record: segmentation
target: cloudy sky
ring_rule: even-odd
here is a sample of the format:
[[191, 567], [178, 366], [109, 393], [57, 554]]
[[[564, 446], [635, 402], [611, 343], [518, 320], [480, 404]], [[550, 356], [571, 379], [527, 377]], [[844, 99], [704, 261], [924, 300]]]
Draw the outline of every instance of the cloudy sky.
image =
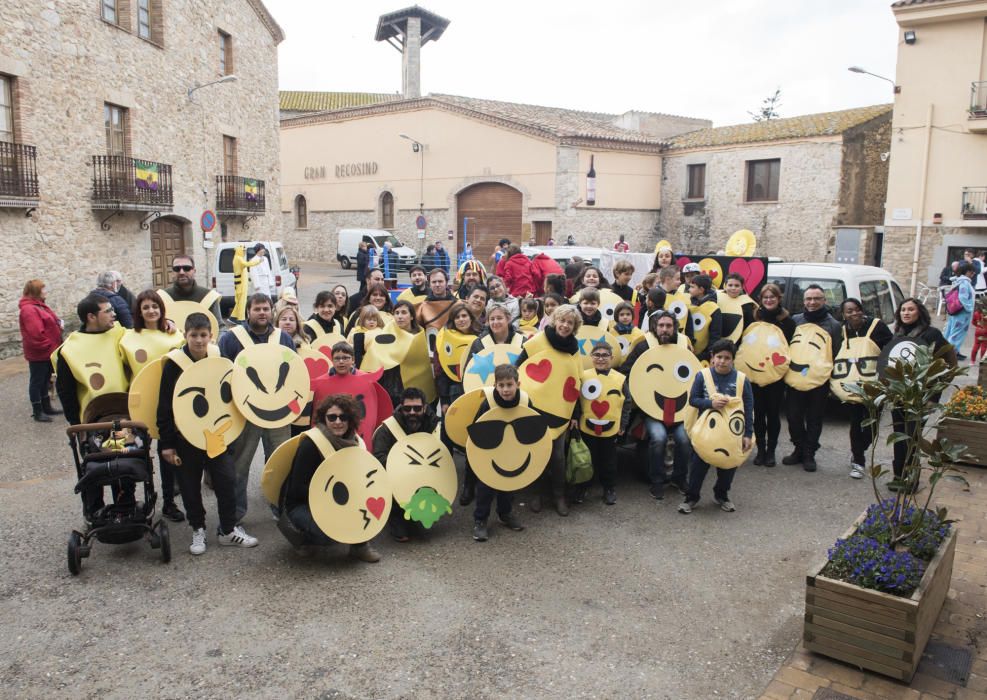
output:
[[[442, 38], [423, 47], [422, 91], [614, 113], [634, 109], [709, 118], [718, 126], [749, 121], [748, 111], [755, 111], [765, 97], [781, 87], [781, 117], [892, 101], [891, 85], [878, 79], [846, 71], [849, 65], [857, 65], [893, 79], [899, 33], [887, 0], [621, 0], [589, 1], [501, 0], [495, 4], [453, 0], [417, 0], [421, 6], [452, 21]], [[414, 4], [414, 0], [361, 0], [354, 2], [303, 0], [264, 0], [288, 36], [279, 51], [280, 89], [331, 91], [399, 92], [401, 88], [400, 54], [390, 45], [373, 41], [378, 16]]]

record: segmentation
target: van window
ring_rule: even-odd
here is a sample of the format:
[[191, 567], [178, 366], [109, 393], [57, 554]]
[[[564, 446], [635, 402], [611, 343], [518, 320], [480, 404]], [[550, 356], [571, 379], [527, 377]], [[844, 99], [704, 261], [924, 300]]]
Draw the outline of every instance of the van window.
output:
[[865, 314], [882, 320], [886, 323], [892, 323], [894, 319], [894, 308], [892, 302], [890, 288], [886, 280], [869, 280], [860, 282], [859, 286], [861, 303]]
[[894, 304], [895, 309], [899, 308], [903, 302], [905, 298], [900, 288], [896, 282], [893, 279], [890, 284], [891, 284], [892, 293]]
[[804, 290], [811, 284], [816, 284], [823, 289], [826, 298], [826, 302], [835, 318], [842, 319], [839, 308], [846, 296], [846, 289], [844, 283], [840, 280], [804, 278], [795, 278], [791, 280], [791, 291], [789, 303], [789, 311], [793, 314], [800, 313], [804, 310], [803, 301]]
[[282, 271], [288, 271], [288, 264], [285, 252], [283, 247], [278, 246], [275, 251], [279, 262], [279, 266]]
[[[219, 260], [218, 265], [220, 273], [233, 273], [233, 260], [235, 253], [235, 247], [229, 247], [221, 250], [219, 256]], [[246, 253], [246, 258], [249, 262], [254, 256], [254, 252], [252, 248], [247, 248]]]
[[380, 246], [382, 249], [385, 242], [390, 242], [393, 248], [402, 247], [403, 245], [395, 236], [391, 235], [378, 235], [374, 237], [379, 248]]

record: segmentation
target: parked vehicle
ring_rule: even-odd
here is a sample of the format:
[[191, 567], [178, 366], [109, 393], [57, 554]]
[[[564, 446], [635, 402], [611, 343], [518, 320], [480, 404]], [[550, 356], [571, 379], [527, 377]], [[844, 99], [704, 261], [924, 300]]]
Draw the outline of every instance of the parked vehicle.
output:
[[827, 304], [840, 319], [839, 306], [845, 298], [854, 297], [861, 300], [865, 313], [890, 325], [894, 323], [895, 311], [905, 298], [899, 285], [890, 273], [882, 268], [861, 265], [826, 263], [776, 262], [772, 261], [768, 264], [767, 281], [778, 285], [783, 290], [783, 304], [792, 314], [803, 311], [803, 293], [807, 286], [814, 283], [823, 288]]
[[391, 233], [380, 229], [353, 228], [339, 230], [337, 242], [337, 259], [345, 270], [351, 269], [356, 262], [359, 243], [363, 241], [367, 243], [368, 249], [373, 251], [374, 260], [379, 261], [385, 242], [391, 242], [393, 252], [398, 256], [398, 267], [402, 270], [406, 270], [418, 262], [418, 256], [414, 249], [406, 246]]
[[527, 257], [532, 258], [539, 253], [544, 253], [556, 261], [563, 269], [573, 257], [578, 256], [594, 266], [599, 266], [601, 255], [606, 250], [602, 248], [582, 246], [522, 246], [522, 251]]
[[216, 244], [212, 267], [211, 286], [222, 294], [221, 309], [225, 317], [234, 305], [233, 260], [235, 247], [244, 245], [248, 262], [254, 257], [253, 247], [258, 243], [262, 243], [268, 251], [268, 257], [275, 280], [276, 295], [280, 295], [283, 288], [288, 287], [297, 288], [296, 276], [289, 264], [283, 244], [278, 241], [228, 241]]

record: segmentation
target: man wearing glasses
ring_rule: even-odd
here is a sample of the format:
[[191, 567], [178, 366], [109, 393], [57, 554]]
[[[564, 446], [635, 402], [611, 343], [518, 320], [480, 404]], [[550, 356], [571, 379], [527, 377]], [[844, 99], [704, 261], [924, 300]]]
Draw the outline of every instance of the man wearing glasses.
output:
[[[175, 302], [188, 301], [200, 303], [212, 290], [197, 284], [195, 276], [195, 267], [193, 259], [186, 255], [179, 255], [174, 258], [172, 263], [173, 281], [172, 285], [164, 290]], [[223, 322], [219, 298], [209, 307], [209, 311], [214, 315], [219, 323]]]
[[[409, 387], [404, 389], [399, 406], [394, 414], [383, 422], [373, 434], [373, 455], [383, 465], [387, 464], [388, 455], [398, 441], [394, 433], [392, 422], [407, 435], [421, 432], [426, 433], [434, 433], [439, 421], [433, 411], [428, 407], [424, 393], [419, 388]], [[391, 509], [388, 524], [391, 535], [397, 542], [409, 542], [409, 525], [404, 516], [404, 510], [396, 504]]]

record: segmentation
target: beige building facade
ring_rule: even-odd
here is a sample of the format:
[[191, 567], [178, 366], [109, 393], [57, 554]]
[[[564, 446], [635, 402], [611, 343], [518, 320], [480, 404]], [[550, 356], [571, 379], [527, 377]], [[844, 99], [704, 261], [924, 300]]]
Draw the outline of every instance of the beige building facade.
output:
[[281, 237], [277, 76], [277, 45], [284, 39], [282, 31], [260, 0], [114, 0], [44, 3], [7, 0], [0, 15], [0, 231], [8, 250], [0, 280], [0, 357], [19, 353], [18, 300], [25, 282], [36, 277], [46, 282], [49, 303], [70, 324], [75, 323], [75, 303], [93, 288], [101, 270], [119, 270], [131, 291], [168, 284], [171, 256], [180, 252], [194, 255], [200, 283], [209, 283], [208, 250], [199, 222], [203, 211], [212, 210], [219, 216], [214, 241], [225, 231], [230, 238]]
[[663, 158], [662, 201], [659, 236], [683, 251], [702, 252], [722, 250], [731, 233], [744, 228], [756, 233], [758, 254], [793, 261], [836, 261], [878, 265], [880, 252], [873, 231], [883, 223], [883, 204], [888, 171], [886, 154], [890, 141], [891, 106], [875, 106], [699, 130], [673, 138]]
[[[661, 205], [661, 151], [673, 135], [709, 126], [709, 121], [649, 113], [599, 114], [446, 95], [431, 95], [284, 118], [281, 123], [283, 237], [295, 259], [335, 260], [337, 231], [342, 228], [379, 228], [391, 231], [404, 243], [420, 251], [426, 243], [442, 240], [454, 255], [469, 241], [478, 257], [485, 258], [501, 236], [522, 243], [564, 242], [569, 234], [581, 245], [610, 247], [621, 233], [635, 250], [653, 248]], [[297, 93], [282, 94], [282, 113], [297, 111]], [[418, 239], [416, 220], [420, 214], [426, 218], [425, 238]], [[587, 174], [595, 172], [595, 191]]]
[[941, 269], [949, 262], [961, 258], [963, 248], [987, 249], [987, 0], [904, 0], [891, 6], [899, 28], [896, 83], [900, 91], [895, 97], [885, 224], [886, 250], [885, 264], [907, 288], [912, 280], [935, 286]]

